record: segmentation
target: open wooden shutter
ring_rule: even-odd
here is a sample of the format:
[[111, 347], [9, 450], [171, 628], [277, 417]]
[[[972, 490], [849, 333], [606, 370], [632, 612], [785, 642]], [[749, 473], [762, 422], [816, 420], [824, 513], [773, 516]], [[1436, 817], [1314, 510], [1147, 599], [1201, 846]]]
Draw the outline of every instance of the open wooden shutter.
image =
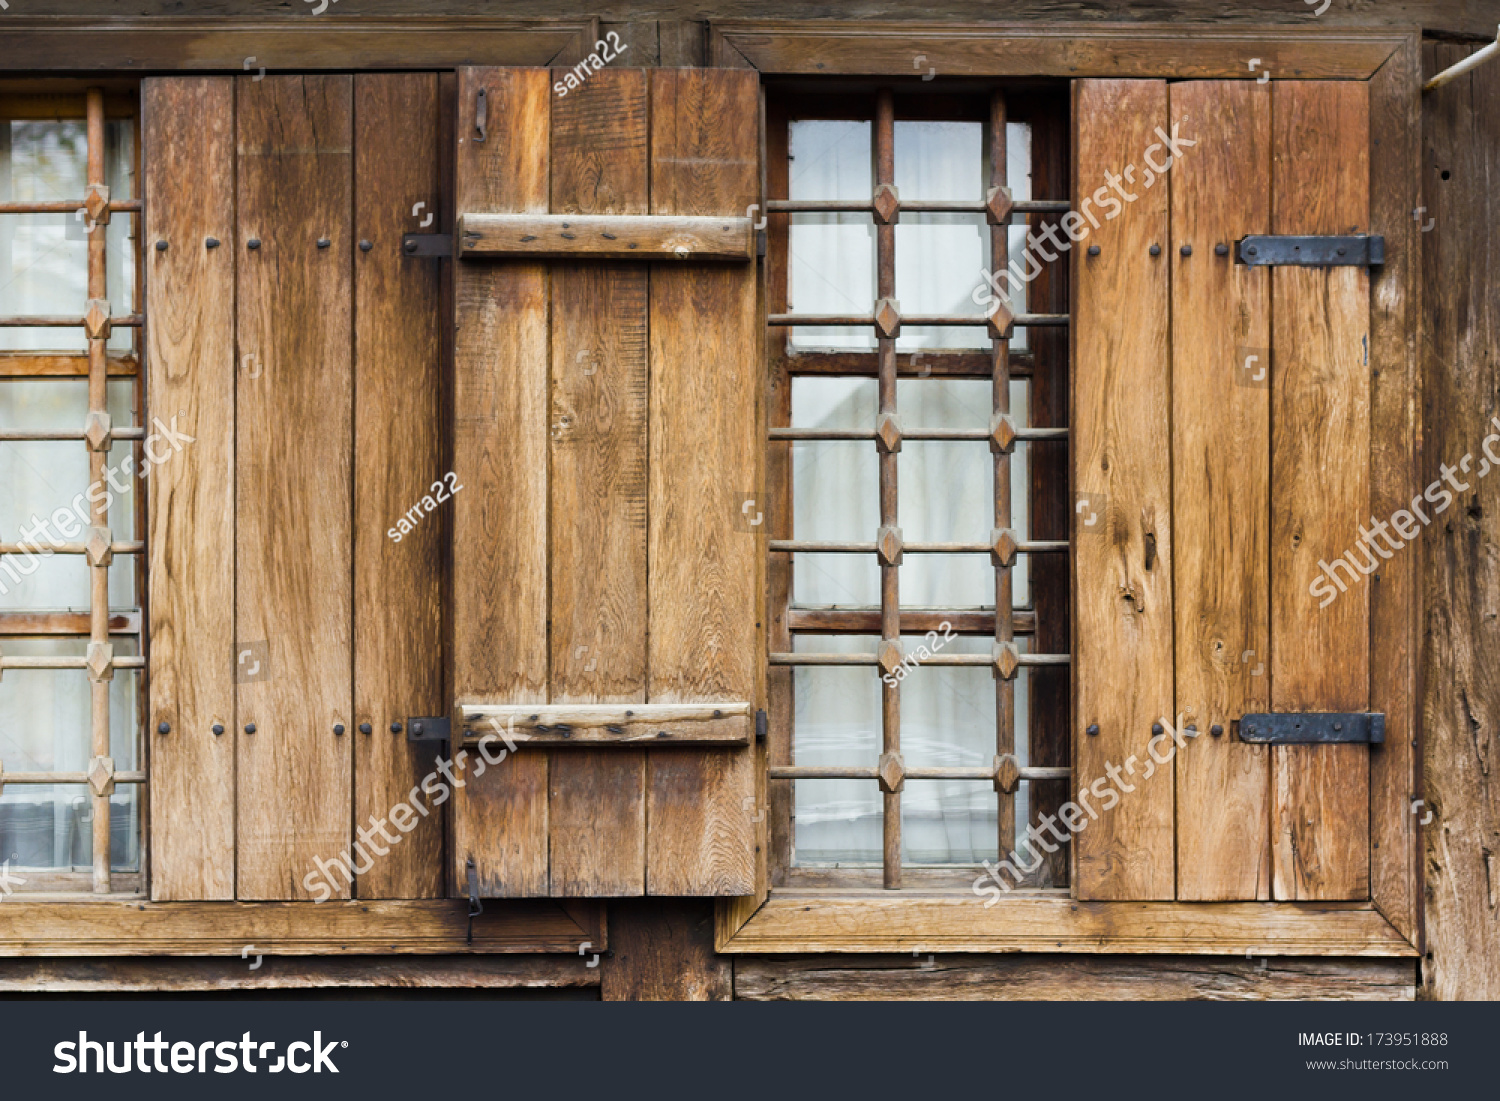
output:
[[[476, 68], [458, 74], [454, 463], [458, 479], [453, 554], [454, 741], [476, 759], [453, 801], [453, 888], [487, 897], [674, 895], [750, 895], [761, 876], [754, 713], [764, 696], [760, 533], [741, 512], [761, 481], [760, 329], [749, 208], [759, 196], [759, 90], [753, 71], [602, 69], [571, 90], [550, 70]], [[481, 766], [478, 738], [496, 735]], [[494, 763], [506, 737], [517, 747]]]
[[[1078, 894], [1096, 899], [1365, 899], [1369, 892], [1368, 744], [1264, 745], [1243, 741], [1242, 716], [1255, 713], [1364, 713], [1370, 702], [1370, 581], [1329, 585], [1324, 565], [1360, 549], [1370, 509], [1369, 273], [1365, 267], [1250, 266], [1237, 262], [1236, 242], [1249, 235], [1356, 235], [1370, 232], [1368, 86], [1352, 82], [1183, 82], [1082, 80], [1075, 84], [1075, 210], [1091, 202], [1099, 224], [1072, 256], [1076, 295], [1074, 476], [1078, 499], [1074, 588], [1077, 623], [1076, 774], [1081, 789], [1134, 762], [1115, 789], [1119, 801], [1077, 835]], [[1171, 137], [1186, 138], [1165, 170]]]
[[407, 744], [401, 722], [441, 708], [441, 517], [397, 546], [385, 532], [442, 474], [440, 270], [403, 257], [400, 236], [439, 208], [437, 73], [150, 78], [143, 91], [149, 409], [194, 439], [150, 478], [151, 894], [158, 899], [414, 898], [442, 894], [442, 820], [424, 811], [388, 845], [355, 839], [404, 800], [433, 765], [428, 747]]

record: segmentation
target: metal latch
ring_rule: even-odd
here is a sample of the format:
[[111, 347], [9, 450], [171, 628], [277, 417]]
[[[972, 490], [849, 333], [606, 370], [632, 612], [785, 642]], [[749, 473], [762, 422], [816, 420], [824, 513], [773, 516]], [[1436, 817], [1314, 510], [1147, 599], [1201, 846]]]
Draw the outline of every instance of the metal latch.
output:
[[1259, 713], [1243, 715], [1239, 723], [1240, 741], [1248, 743], [1281, 745], [1304, 744], [1366, 743], [1377, 744], [1384, 743], [1385, 717], [1383, 713]]
[[408, 233], [402, 237], [402, 251], [404, 255], [415, 257], [428, 257], [451, 258], [453, 254], [453, 243], [451, 234], [424, 234]]
[[449, 716], [439, 716], [437, 717], [415, 717], [407, 719], [408, 742], [442, 741], [446, 742], [450, 740], [451, 728]]
[[1366, 267], [1384, 265], [1384, 237], [1379, 235], [1323, 236], [1293, 236], [1251, 235], [1238, 240], [1235, 254], [1238, 262], [1251, 266], [1298, 266], [1311, 267], [1356, 266]]

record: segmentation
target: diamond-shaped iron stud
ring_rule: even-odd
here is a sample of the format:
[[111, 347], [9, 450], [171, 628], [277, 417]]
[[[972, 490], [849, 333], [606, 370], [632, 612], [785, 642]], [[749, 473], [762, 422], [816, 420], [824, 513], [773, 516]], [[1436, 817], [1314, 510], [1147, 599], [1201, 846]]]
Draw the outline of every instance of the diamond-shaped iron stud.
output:
[[112, 758], [106, 757], [95, 757], [90, 760], [87, 776], [91, 789], [96, 796], [107, 796], [113, 794], [115, 783], [115, 768]]
[[1008, 224], [1014, 205], [1010, 189], [1003, 187], [990, 187], [986, 199], [987, 222], [992, 225], [1004, 225]]
[[111, 332], [110, 317], [110, 303], [104, 299], [88, 299], [84, 322], [86, 334], [90, 339], [103, 339], [108, 338]]
[[877, 558], [882, 566], [897, 566], [901, 564], [903, 556], [903, 542], [901, 528], [887, 525], [879, 528], [877, 532], [876, 547]]
[[877, 449], [883, 453], [895, 453], [901, 451], [902, 437], [900, 418], [897, 414], [889, 413], [882, 413], [877, 417], [876, 435]]
[[891, 184], [880, 184], [875, 188], [872, 201], [874, 223], [881, 225], [895, 225], [899, 219], [899, 196], [896, 187]]
[[1003, 339], [1007, 340], [1011, 338], [1014, 320], [1014, 314], [1006, 304], [999, 299], [995, 299], [987, 318], [987, 327], [988, 335], [993, 339]]
[[991, 536], [991, 551], [993, 563], [998, 567], [1011, 567], [1015, 562], [1018, 546], [1014, 531], [1010, 529], [993, 529]]
[[91, 681], [105, 681], [113, 679], [113, 644], [108, 642], [89, 642], [86, 651], [86, 667]]
[[1017, 435], [1015, 424], [1010, 417], [1003, 414], [997, 414], [992, 419], [989, 441], [991, 452], [999, 454], [1008, 454], [1013, 450]]
[[892, 298], [881, 298], [875, 304], [874, 319], [878, 334], [882, 337], [893, 339], [900, 335], [901, 320], [898, 301]]
[[996, 642], [993, 647], [993, 657], [996, 673], [1002, 680], [1010, 680], [1014, 678], [1020, 663], [1018, 651], [1014, 643], [1004, 643]]
[[878, 644], [877, 657], [879, 666], [884, 675], [892, 675], [902, 665], [903, 653], [900, 641], [895, 639], [884, 639]]
[[108, 527], [93, 526], [87, 529], [87, 537], [85, 543], [85, 552], [90, 566], [109, 566], [112, 561], [112, 533]]
[[105, 411], [97, 410], [87, 413], [84, 424], [84, 437], [89, 450], [99, 452], [109, 450], [112, 424], [110, 414]]
[[998, 793], [1013, 794], [1018, 787], [1020, 780], [1020, 768], [1014, 756], [1009, 754], [995, 755], [993, 767], [993, 786]]
[[890, 793], [901, 792], [904, 786], [905, 771], [903, 758], [900, 754], [886, 753], [880, 757], [877, 771], [877, 775], [880, 787], [883, 792]]
[[84, 210], [88, 217], [95, 226], [107, 225], [110, 220], [110, 191], [107, 185], [92, 184], [87, 187], [84, 202]]

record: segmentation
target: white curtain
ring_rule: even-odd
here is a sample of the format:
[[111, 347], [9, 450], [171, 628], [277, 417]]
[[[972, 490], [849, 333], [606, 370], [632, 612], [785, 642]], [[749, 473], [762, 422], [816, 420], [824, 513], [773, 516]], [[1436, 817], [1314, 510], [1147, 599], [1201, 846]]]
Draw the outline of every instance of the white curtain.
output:
[[[90, 689], [82, 670], [8, 670], [0, 680], [0, 761], [6, 771], [86, 771], [90, 753]], [[71, 215], [0, 216], [0, 315], [82, 315], [87, 297], [87, 223]], [[20, 869], [86, 870], [92, 865], [91, 805], [87, 785], [7, 785], [0, 797], [0, 860]], [[83, 199], [86, 182], [86, 141], [83, 121], [0, 121], [0, 200]], [[0, 541], [19, 542], [21, 529], [70, 505], [89, 485], [88, 455], [81, 441], [0, 443]], [[75, 555], [11, 555], [0, 570], [0, 611], [88, 611], [89, 581], [85, 558]], [[0, 380], [0, 429], [81, 429], [87, 410], [87, 381], [82, 379]], [[111, 751], [117, 770], [137, 769], [137, 673], [118, 669], [110, 686]], [[107, 227], [107, 278], [109, 302], [116, 315], [135, 311], [132, 217], [117, 214]], [[138, 787], [121, 785], [112, 800], [112, 863], [118, 871], [138, 868]], [[114, 198], [135, 195], [133, 124], [113, 121], [107, 125], [106, 176]], [[87, 344], [81, 328], [0, 329], [0, 351], [84, 352]], [[0, 645], [9, 656], [85, 656], [86, 638], [2, 638]], [[116, 540], [135, 539], [135, 476], [118, 475], [109, 521]], [[136, 607], [135, 556], [119, 556], [110, 569], [111, 604], [115, 609]], [[133, 424], [133, 382], [121, 379], [108, 383], [108, 403], [113, 424]], [[113, 355], [131, 350], [132, 332], [118, 328], [109, 341]], [[113, 446], [108, 462], [117, 469], [133, 447], [128, 441]], [[133, 638], [115, 637], [118, 655], [139, 653]]]
[[[907, 542], [986, 541], [993, 525], [992, 459], [986, 443], [906, 441], [898, 459], [898, 510]], [[995, 752], [995, 684], [986, 668], [920, 666], [902, 681], [902, 751], [908, 766], [989, 766]], [[896, 228], [897, 297], [903, 314], [980, 314], [971, 297], [988, 262], [988, 230], [982, 215], [903, 215]], [[881, 684], [877, 673], [864, 667], [799, 667], [794, 674], [794, 760], [798, 765], [875, 765], [881, 746]], [[870, 542], [879, 524], [877, 451], [870, 442], [806, 442], [793, 445], [794, 538]], [[801, 313], [869, 313], [875, 296], [875, 235], [867, 215], [796, 215], [790, 233], [789, 308]], [[996, 857], [998, 804], [990, 783], [911, 780], [904, 786], [904, 861], [913, 864], [967, 864]], [[881, 858], [881, 796], [876, 783], [860, 780], [801, 780], [794, 782], [794, 859], [799, 865], [878, 864]], [[979, 123], [896, 122], [896, 183], [902, 199], [981, 199], [985, 191], [987, 156]], [[811, 121], [791, 124], [790, 199], [867, 198], [872, 190], [869, 122]], [[900, 570], [902, 606], [994, 606], [994, 573], [987, 555], [907, 555]], [[897, 405], [904, 428], [989, 428], [992, 390], [988, 381], [917, 378], [898, 382]], [[878, 605], [879, 569], [871, 555], [794, 555], [793, 601], [805, 605]], [[793, 380], [793, 426], [870, 429], [878, 411], [875, 379], [803, 378]], [[984, 328], [903, 327], [898, 351], [989, 347]], [[874, 350], [869, 329], [800, 327], [791, 331], [794, 349]], [[1029, 198], [1029, 130], [1013, 123], [1008, 132], [1009, 183], [1016, 198]], [[1012, 461], [1013, 525], [1025, 535], [1028, 510], [1027, 454], [1023, 443]], [[877, 638], [801, 636], [794, 643], [801, 652], [872, 652]], [[924, 644], [949, 653], [989, 653], [988, 637], [906, 637], [907, 653]], [[1028, 690], [1023, 672], [1017, 687], [1017, 742], [1024, 759]], [[1010, 391], [1013, 414], [1024, 424], [1029, 386], [1017, 380]], [[1029, 602], [1024, 558], [1015, 573], [1016, 606]], [[1021, 247], [1025, 227], [1011, 227], [1013, 252]], [[1024, 823], [1024, 792], [1017, 802]]]

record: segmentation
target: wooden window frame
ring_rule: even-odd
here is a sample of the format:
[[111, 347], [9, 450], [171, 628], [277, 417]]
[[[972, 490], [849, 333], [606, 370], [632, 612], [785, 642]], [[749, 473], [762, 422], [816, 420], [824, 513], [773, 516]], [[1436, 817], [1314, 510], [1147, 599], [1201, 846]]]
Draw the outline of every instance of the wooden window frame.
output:
[[[818, 24], [784, 21], [730, 21], [711, 27], [710, 64], [753, 67], [766, 76], [842, 76], [857, 79], [913, 79], [913, 58], [944, 76], [1182, 79], [1256, 79], [1247, 59], [1260, 58], [1260, 71], [1306, 79], [1368, 80], [1371, 109], [1371, 230], [1390, 240], [1389, 262], [1371, 281], [1372, 439], [1393, 441], [1371, 451], [1372, 505], [1400, 498], [1419, 478], [1420, 372], [1411, 336], [1420, 327], [1420, 240], [1409, 214], [1419, 202], [1420, 30], [1311, 32], [1284, 28], [1202, 29], [1189, 38], [1179, 30], [1146, 25], [1089, 27], [968, 25], [928, 29], [902, 24]], [[1370, 623], [1372, 709], [1384, 711], [1397, 732], [1371, 764], [1371, 901], [1364, 903], [1294, 903], [1090, 902], [1017, 890], [988, 909], [966, 891], [891, 892], [875, 888], [770, 888], [763, 899], [722, 900], [717, 909], [716, 948], [725, 953], [888, 952], [1050, 952], [1416, 956], [1421, 944], [1419, 834], [1408, 804], [1418, 790], [1419, 556], [1413, 553], [1390, 565]]]
[[[1316, 32], [1283, 26], [1221, 28], [1138, 24], [943, 25], [736, 21], [711, 26], [708, 63], [781, 74], [911, 77], [918, 53], [941, 75], [1251, 79], [1246, 60], [1256, 56], [1273, 76], [1371, 81], [1371, 136], [1382, 152], [1372, 159], [1372, 227], [1393, 245], [1372, 297], [1372, 355], [1383, 366], [1372, 385], [1372, 416], [1385, 446], [1371, 456], [1375, 500], [1398, 497], [1417, 479], [1420, 402], [1420, 230], [1409, 214], [1420, 201], [1420, 28]], [[1371, 620], [1372, 666], [1388, 675], [1372, 681], [1372, 704], [1387, 713], [1389, 753], [1372, 779], [1372, 817], [1379, 847], [1373, 851], [1371, 904], [1081, 902], [1065, 898], [1015, 898], [986, 910], [971, 897], [859, 890], [777, 891], [718, 903], [715, 943], [727, 953], [934, 951], [1159, 953], [1416, 956], [1421, 944], [1419, 840], [1407, 803], [1418, 788], [1416, 681], [1419, 653], [1418, 554], [1392, 562]], [[597, 952], [606, 946], [602, 904], [490, 903], [469, 929], [464, 900], [315, 903], [174, 903], [83, 896], [67, 899], [11, 897], [0, 910], [0, 956], [236, 954], [246, 942], [304, 954], [576, 951], [586, 939]], [[240, 72], [251, 55], [281, 70], [450, 69], [462, 64], [539, 65], [577, 61], [598, 38], [598, 20], [568, 21], [416, 17], [370, 19], [331, 13], [315, 19], [87, 18], [10, 15], [0, 73]]]

